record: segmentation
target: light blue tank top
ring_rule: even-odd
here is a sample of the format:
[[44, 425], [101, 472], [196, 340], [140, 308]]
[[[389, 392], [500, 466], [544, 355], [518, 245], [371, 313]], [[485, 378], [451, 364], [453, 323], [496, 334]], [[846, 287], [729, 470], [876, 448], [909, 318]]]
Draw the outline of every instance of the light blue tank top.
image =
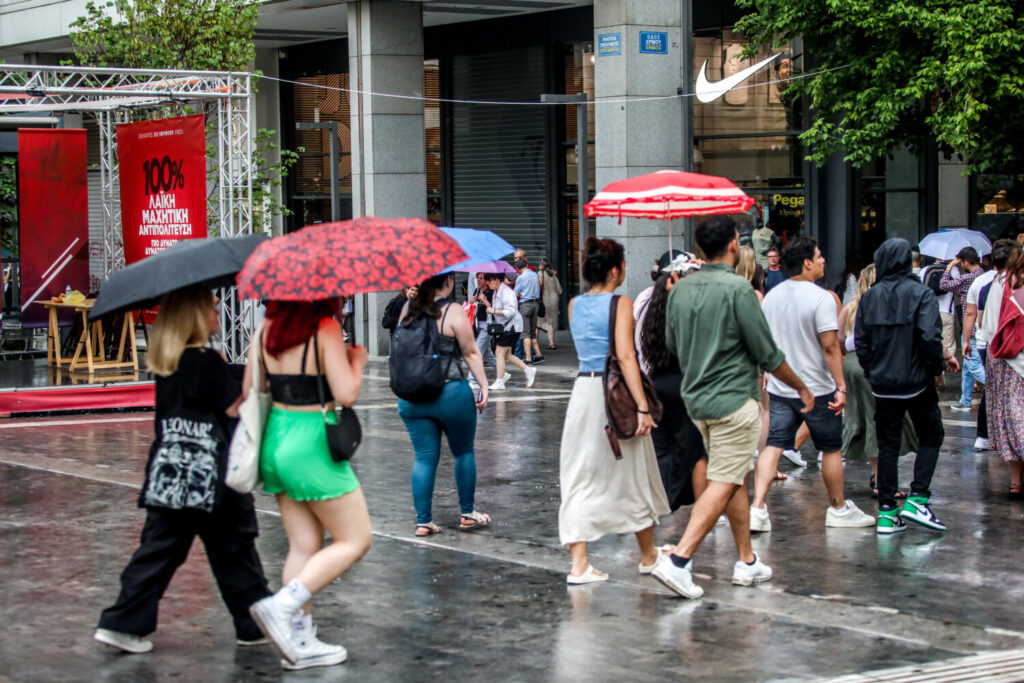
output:
[[584, 294], [574, 298], [570, 327], [579, 363], [578, 372], [604, 372], [609, 344], [609, 316], [612, 293], [590, 295]]

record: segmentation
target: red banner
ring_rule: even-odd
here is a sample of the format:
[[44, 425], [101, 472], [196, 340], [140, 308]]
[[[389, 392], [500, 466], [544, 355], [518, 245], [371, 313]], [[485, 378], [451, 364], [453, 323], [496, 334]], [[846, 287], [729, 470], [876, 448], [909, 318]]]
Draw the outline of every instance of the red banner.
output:
[[207, 237], [206, 191], [205, 120], [203, 115], [196, 115], [121, 125], [117, 126], [117, 138], [124, 249], [126, 263], [130, 264], [161, 251], [182, 239]]
[[45, 301], [69, 287], [87, 293], [89, 284], [88, 238], [88, 197], [86, 147], [86, 131], [82, 129], [18, 129], [19, 224], [20, 260], [23, 323], [44, 323], [49, 315], [43, 306], [33, 305], [33, 301]]

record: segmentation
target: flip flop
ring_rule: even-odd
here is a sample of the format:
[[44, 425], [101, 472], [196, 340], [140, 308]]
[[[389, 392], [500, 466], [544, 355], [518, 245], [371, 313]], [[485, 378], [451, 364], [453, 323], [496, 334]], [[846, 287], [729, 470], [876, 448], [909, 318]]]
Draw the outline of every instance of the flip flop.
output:
[[557, 348], [557, 346], [553, 345], [549, 345], [545, 348], [548, 350], [556, 350]]
[[442, 531], [439, 526], [431, 522], [432, 523], [421, 524], [417, 524], [415, 534], [418, 537], [424, 537], [440, 533]]
[[591, 563], [585, 572], [579, 576], [567, 575], [566, 579], [566, 583], [572, 585], [580, 585], [608, 581], [608, 574], [600, 574]]
[[773, 477], [773, 481], [784, 481], [788, 480], [788, 475], [778, 470]]

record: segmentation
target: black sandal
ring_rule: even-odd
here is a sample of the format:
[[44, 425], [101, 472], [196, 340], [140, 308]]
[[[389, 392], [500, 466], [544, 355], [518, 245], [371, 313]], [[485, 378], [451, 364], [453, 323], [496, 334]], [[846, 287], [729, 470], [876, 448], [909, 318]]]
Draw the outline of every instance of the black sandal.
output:
[[[872, 474], [869, 485], [872, 490], [872, 498], [878, 499], [879, 493], [876, 481], [876, 476]], [[905, 489], [899, 487], [894, 497], [898, 500], [906, 499], [910, 493]]]

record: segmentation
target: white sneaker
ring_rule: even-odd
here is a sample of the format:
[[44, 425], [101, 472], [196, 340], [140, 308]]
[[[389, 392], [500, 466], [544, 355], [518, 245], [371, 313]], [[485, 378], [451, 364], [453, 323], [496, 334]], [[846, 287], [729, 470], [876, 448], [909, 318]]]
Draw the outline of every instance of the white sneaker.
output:
[[817, 463], [820, 465], [822, 463], [823, 457], [823, 451], [819, 451], [817, 457]]
[[468, 380], [469, 387], [474, 391], [479, 391], [480, 386], [476, 380], [471, 376]]
[[677, 567], [668, 556], [662, 556], [651, 573], [656, 579], [681, 596], [692, 599], [700, 598], [704, 592], [702, 588], [693, 582], [691, 569], [692, 561], [684, 568]]
[[311, 627], [307, 630], [302, 630], [300, 626], [293, 625], [292, 636], [297, 646], [299, 653], [298, 661], [291, 663], [286, 660], [281, 660], [281, 667], [286, 670], [297, 670], [341, 664], [347, 660], [347, 650], [343, 646], [324, 643], [317, 638], [315, 627]]
[[826, 514], [825, 526], [833, 528], [851, 528], [874, 527], [876, 521], [874, 517], [863, 512], [857, 506], [852, 500], [846, 499], [845, 509], [837, 510], [829, 505]]
[[755, 556], [754, 564], [750, 565], [742, 561], [737, 561], [734, 565], [732, 580], [733, 585], [749, 586], [770, 580], [772, 576], [772, 569], [763, 563], [762, 563], [758, 554], [754, 552]]
[[489, 386], [489, 390], [494, 391], [500, 390], [504, 390], [506, 381], [504, 378], [500, 380], [496, 380]]
[[770, 532], [772, 528], [770, 519], [767, 508], [758, 508], [752, 505], [750, 507], [750, 532]]
[[977, 451], [986, 451], [990, 450], [990, 443], [988, 438], [977, 437], [973, 448]]
[[512, 376], [510, 372], [505, 372], [503, 378], [502, 377], [502, 382], [506, 382], [511, 379]]
[[291, 663], [297, 662], [299, 658], [299, 651], [297, 645], [292, 638], [292, 619], [294, 612], [289, 613], [281, 607], [277, 600], [271, 596], [253, 603], [249, 609], [251, 615], [260, 629], [270, 640], [270, 644], [278, 653], [281, 657]]
[[119, 649], [129, 653], [138, 654], [150, 652], [153, 648], [153, 642], [136, 635], [102, 628], [97, 628], [94, 634], [94, 639], [99, 642]]
[[528, 367], [524, 370], [526, 378], [526, 384], [527, 388], [532, 387], [535, 381], [537, 369], [533, 367]]
[[790, 462], [799, 467], [805, 467], [808, 463], [804, 460], [799, 451], [788, 449], [783, 451], [782, 455], [787, 458]]

